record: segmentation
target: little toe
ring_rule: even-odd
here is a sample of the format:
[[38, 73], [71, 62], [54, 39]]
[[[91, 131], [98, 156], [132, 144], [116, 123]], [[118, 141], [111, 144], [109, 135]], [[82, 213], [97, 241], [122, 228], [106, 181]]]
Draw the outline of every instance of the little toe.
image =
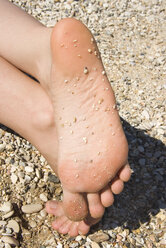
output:
[[128, 163], [120, 170], [119, 174], [119, 178], [123, 181], [126, 182], [130, 179], [131, 175], [131, 169]]
[[115, 194], [119, 194], [123, 191], [124, 185], [123, 181], [119, 178], [117, 176], [111, 183], [111, 191]]
[[88, 213], [87, 201], [86, 200], [83, 194], [76, 193], [72, 193], [66, 190], [64, 190], [63, 193], [63, 207], [65, 215], [71, 220], [74, 221], [80, 221], [86, 217]]
[[106, 186], [101, 192], [101, 202], [104, 207], [108, 207], [112, 205], [114, 201], [114, 197], [109, 186]]
[[103, 216], [105, 209], [102, 204], [101, 202], [100, 195], [97, 193], [88, 193], [87, 196], [89, 206], [89, 210], [91, 217], [95, 218], [99, 218]]
[[64, 215], [64, 212], [62, 206], [62, 202], [54, 201], [56, 200], [52, 200], [47, 202], [45, 207], [46, 211], [48, 214], [52, 214], [56, 216], [60, 216]]

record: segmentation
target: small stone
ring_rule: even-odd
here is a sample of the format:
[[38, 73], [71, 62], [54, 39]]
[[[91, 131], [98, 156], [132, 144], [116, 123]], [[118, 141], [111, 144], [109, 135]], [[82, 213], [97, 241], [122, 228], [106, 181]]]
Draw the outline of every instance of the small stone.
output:
[[0, 221], [0, 226], [4, 226], [8, 223], [6, 221]]
[[107, 73], [104, 71], [102, 71], [102, 75], [105, 75]]
[[33, 167], [30, 166], [26, 166], [25, 169], [26, 172], [30, 173], [34, 171]]
[[12, 183], [15, 184], [16, 184], [16, 183], [18, 179], [17, 175], [14, 173], [12, 173], [11, 178]]
[[41, 209], [42, 211], [43, 206], [40, 204], [31, 204], [27, 205], [22, 206], [22, 208], [21, 208], [23, 213], [29, 214], [34, 213], [36, 213], [40, 211]]
[[143, 110], [142, 113], [142, 115], [144, 118], [149, 120], [149, 114], [147, 110]]
[[36, 170], [36, 175], [40, 180], [42, 176], [42, 174], [41, 170], [37, 169]]
[[12, 215], [13, 217], [14, 211], [14, 210], [11, 211], [7, 213], [8, 214], [3, 215], [3, 219], [7, 219], [11, 217]]
[[54, 175], [50, 173], [49, 175], [48, 173], [48, 181], [55, 183], [59, 183], [60, 182], [57, 176]]
[[83, 140], [86, 145], [87, 143], [87, 138], [85, 137], [83, 137]]
[[46, 217], [47, 215], [47, 213], [45, 209], [44, 209], [40, 211], [40, 215], [43, 217]]
[[19, 246], [19, 242], [13, 237], [5, 236], [1, 238], [1, 240], [2, 242], [10, 244], [15, 246]]
[[47, 202], [48, 201], [47, 196], [43, 193], [40, 194], [40, 198], [43, 202]]
[[89, 72], [87, 67], [84, 67], [84, 74], [88, 74], [88, 72]]
[[12, 204], [10, 203], [12, 202], [4, 202], [2, 206], [0, 207], [0, 211], [6, 212], [6, 213], [11, 211], [13, 208]]
[[29, 225], [33, 228], [35, 228], [37, 225], [35, 221], [31, 220], [29, 223]]
[[141, 166], [145, 166], [146, 160], [144, 158], [140, 158], [142, 159], [139, 159], [139, 163]]
[[92, 242], [91, 245], [92, 248], [100, 248], [100, 247], [96, 242]]
[[6, 146], [5, 144], [0, 144], [0, 152], [3, 152]]
[[105, 233], [101, 232], [103, 233], [99, 232], [101, 233], [95, 233], [88, 236], [90, 240], [91, 239], [93, 241], [98, 243], [101, 242], [109, 240], [109, 236]]
[[5, 248], [11, 248], [11, 245], [7, 243], [5, 243]]
[[7, 227], [12, 228], [15, 233], [19, 233], [20, 229], [19, 224], [14, 220], [9, 220], [7, 226]]
[[87, 52], [92, 53], [92, 50], [90, 49], [87, 50], [89, 51]]

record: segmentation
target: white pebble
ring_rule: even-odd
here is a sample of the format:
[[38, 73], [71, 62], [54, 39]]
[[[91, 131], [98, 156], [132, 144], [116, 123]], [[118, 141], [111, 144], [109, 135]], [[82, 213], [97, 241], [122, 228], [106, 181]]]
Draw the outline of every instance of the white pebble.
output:
[[11, 217], [14, 213], [14, 210], [11, 211], [7, 213], [8, 214], [3, 215], [3, 219], [7, 219]]
[[40, 215], [43, 217], [46, 217], [47, 215], [47, 213], [45, 209], [44, 209], [40, 211]]
[[22, 206], [22, 208], [21, 208], [23, 213], [25, 213], [29, 214], [39, 212], [41, 209], [42, 211], [43, 206], [40, 204], [31, 204], [27, 205]]
[[35, 228], [37, 224], [36, 223], [35, 221], [31, 220], [30, 223], [29, 223], [32, 228]]
[[14, 220], [9, 220], [7, 226], [7, 227], [12, 228], [15, 233], [19, 233], [20, 229], [19, 224]]
[[7, 243], [5, 244], [5, 248], [11, 248], [11, 245]]
[[3, 152], [5, 148], [5, 144], [0, 144], [0, 152]]
[[17, 181], [18, 179], [18, 178], [16, 174], [14, 173], [12, 173], [11, 176], [11, 180], [14, 185]]
[[10, 244], [15, 246], [19, 246], [19, 242], [13, 237], [5, 236], [4, 235], [1, 239], [2, 242]]
[[33, 167], [30, 166], [26, 166], [25, 169], [26, 172], [30, 173], [34, 171]]
[[0, 226], [4, 226], [8, 223], [6, 221], [0, 221]]
[[43, 202], [47, 202], [48, 201], [47, 196], [43, 193], [40, 194], [40, 198]]
[[0, 207], [0, 211], [6, 212], [6, 213], [11, 211], [13, 208], [12, 204], [10, 203], [12, 202], [4, 202], [2, 206]]

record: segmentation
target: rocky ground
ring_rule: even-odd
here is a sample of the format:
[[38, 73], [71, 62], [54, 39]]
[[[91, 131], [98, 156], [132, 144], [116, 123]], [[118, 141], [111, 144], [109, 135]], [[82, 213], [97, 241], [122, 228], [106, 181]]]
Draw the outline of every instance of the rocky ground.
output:
[[1, 125], [0, 132], [0, 236], [0, 247], [9, 248], [15, 246], [26, 248], [73, 248], [77, 247], [96, 248], [102, 247], [106, 248], [147, 247], [145, 248], [166, 247], [166, 213], [165, 209], [166, 203], [166, 179], [165, 134], [166, 114], [165, 109], [166, 103], [165, 99], [166, 91], [166, 55], [166, 29], [165, 1], [159, 0], [95, 0], [82, 0], [78, 1], [70, 0], [52, 1], [54, 0], [21, 0], [11, 0], [16, 4], [47, 26], [52, 26], [60, 19], [66, 17], [74, 17], [82, 21], [92, 31], [100, 49], [102, 58], [111, 84], [115, 91], [120, 113], [129, 143], [129, 161], [133, 171], [132, 178], [121, 195], [116, 197], [114, 205], [107, 209], [102, 221], [94, 227], [86, 237], [80, 235], [75, 238], [71, 238], [66, 235], [61, 235], [51, 229], [51, 223], [52, 217], [47, 215], [44, 209], [45, 202], [49, 199], [61, 199], [62, 190], [58, 178], [54, 174], [45, 160], [40, 154], [30, 143], [8, 129]]

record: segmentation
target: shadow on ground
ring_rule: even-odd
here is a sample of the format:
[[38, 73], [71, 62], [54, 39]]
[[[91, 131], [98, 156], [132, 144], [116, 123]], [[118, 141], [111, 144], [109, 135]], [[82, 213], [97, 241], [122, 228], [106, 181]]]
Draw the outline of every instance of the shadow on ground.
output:
[[[125, 186], [123, 193], [115, 197], [115, 202], [113, 206], [107, 209], [103, 218], [101, 222], [92, 228], [91, 232], [96, 231], [99, 229], [109, 229], [114, 228], [118, 226], [122, 226], [131, 230], [136, 229], [140, 226], [140, 223], [144, 223], [150, 221], [150, 215], [156, 215], [160, 209], [164, 209], [166, 206], [166, 191], [165, 193], [166, 184], [165, 161], [166, 163], [165, 150], [166, 152], [165, 146], [161, 141], [151, 137], [147, 134], [145, 130], [140, 130], [133, 127], [127, 122], [122, 119], [125, 132], [128, 140], [129, 146], [129, 162], [134, 172], [133, 173], [131, 179]], [[12, 133], [17, 134], [10, 129], [0, 124], [0, 128]]]
[[166, 160], [166, 147], [161, 141], [151, 137], [147, 134], [145, 130], [140, 130], [133, 127], [127, 122], [122, 119], [125, 132], [128, 140], [129, 146], [129, 162], [132, 168], [133, 172], [131, 179], [128, 183], [126, 183], [124, 191], [120, 195], [115, 197], [115, 201], [113, 206], [107, 209], [103, 219], [94, 229], [95, 230], [100, 228], [105, 229], [109, 229], [121, 226], [130, 230], [139, 228], [141, 223], [149, 222], [151, 215], [156, 215], [161, 209], [165, 209], [166, 205], [166, 190], [165, 192], [166, 184], [166, 166], [165, 168]]

